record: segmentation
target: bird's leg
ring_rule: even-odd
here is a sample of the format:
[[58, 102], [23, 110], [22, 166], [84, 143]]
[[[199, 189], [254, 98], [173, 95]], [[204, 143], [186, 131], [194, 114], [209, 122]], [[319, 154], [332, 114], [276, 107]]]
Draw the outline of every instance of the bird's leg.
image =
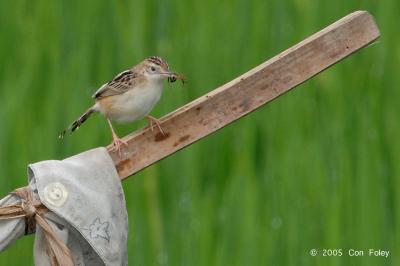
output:
[[151, 115], [146, 115], [145, 117], [149, 122], [150, 129], [153, 131], [153, 128], [154, 124], [155, 124], [163, 135], [165, 135], [165, 134], [161, 126], [161, 124], [159, 120], [154, 117], [150, 116]]
[[119, 155], [121, 155], [121, 145], [128, 146], [128, 143], [119, 138], [115, 132], [112, 125], [110, 120], [107, 117], [107, 121], [110, 127], [112, 134], [113, 140], [114, 150], [118, 151]]
[[149, 119], [147, 115], [146, 118], [148, 120], [149, 126], [151, 130], [152, 132], [153, 130], [153, 125], [154, 127], [153, 123], [153, 119], [152, 121], [150, 118]]

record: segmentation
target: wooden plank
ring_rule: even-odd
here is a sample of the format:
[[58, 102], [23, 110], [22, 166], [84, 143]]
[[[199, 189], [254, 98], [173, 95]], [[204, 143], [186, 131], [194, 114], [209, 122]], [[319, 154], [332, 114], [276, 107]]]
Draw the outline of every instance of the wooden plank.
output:
[[144, 128], [125, 137], [124, 140], [128, 142], [128, 147], [123, 150], [121, 157], [108, 147], [111, 156], [115, 163], [119, 176], [123, 179], [137, 172], [167, 156], [210, 134], [249, 113], [286, 92], [377, 39], [380, 35], [379, 30], [372, 16], [367, 11], [358, 11], [350, 14], [246, 73], [222, 86], [174, 111], [161, 119], [163, 128], [167, 133], [165, 137], [157, 131], [152, 132], [148, 128]]

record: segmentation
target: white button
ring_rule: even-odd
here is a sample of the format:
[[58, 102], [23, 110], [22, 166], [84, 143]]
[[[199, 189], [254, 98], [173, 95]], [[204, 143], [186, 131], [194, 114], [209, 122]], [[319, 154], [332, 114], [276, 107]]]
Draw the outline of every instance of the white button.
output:
[[54, 206], [58, 207], [62, 206], [65, 202], [68, 196], [68, 192], [63, 184], [62, 184], [58, 182], [54, 182], [47, 185], [44, 189], [44, 193], [45, 201], [50, 204]]

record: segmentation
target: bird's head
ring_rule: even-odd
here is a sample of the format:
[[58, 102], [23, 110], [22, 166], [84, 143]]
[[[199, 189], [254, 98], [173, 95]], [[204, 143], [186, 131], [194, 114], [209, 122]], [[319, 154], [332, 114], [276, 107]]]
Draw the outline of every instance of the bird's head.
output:
[[147, 58], [140, 64], [143, 75], [147, 78], [151, 80], [157, 81], [161, 81], [166, 78], [170, 78], [176, 75], [176, 74], [170, 71], [168, 65], [164, 60], [157, 56], [152, 56], [148, 58]]

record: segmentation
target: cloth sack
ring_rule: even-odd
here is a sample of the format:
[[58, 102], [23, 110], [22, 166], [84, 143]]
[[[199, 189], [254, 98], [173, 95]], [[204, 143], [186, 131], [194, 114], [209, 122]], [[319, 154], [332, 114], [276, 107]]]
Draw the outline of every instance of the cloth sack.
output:
[[[127, 244], [128, 222], [123, 190], [113, 162], [105, 148], [97, 148], [74, 156], [61, 161], [53, 160], [39, 162], [28, 166], [29, 187], [32, 191], [34, 198], [39, 199], [50, 211], [42, 215], [50, 225], [60, 240], [64, 242], [70, 250], [75, 265], [89, 266], [100, 265], [127, 265]], [[4, 250], [17, 239], [25, 234], [25, 218], [0, 220], [0, 251]], [[45, 235], [42, 228], [36, 224], [36, 234], [34, 246], [35, 265], [51, 266], [51, 262], [46, 251]], [[0, 200], [0, 206], [6, 206], [20, 203], [21, 199], [12, 193]]]

